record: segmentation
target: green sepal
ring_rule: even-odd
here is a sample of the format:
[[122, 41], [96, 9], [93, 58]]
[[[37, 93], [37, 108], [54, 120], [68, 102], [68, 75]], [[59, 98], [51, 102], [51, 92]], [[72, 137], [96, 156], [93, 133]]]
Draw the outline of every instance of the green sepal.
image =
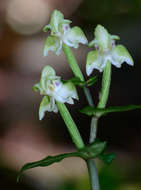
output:
[[79, 157], [85, 160], [94, 158], [98, 157], [104, 150], [106, 146], [106, 142], [95, 142], [97, 143], [93, 143], [82, 149], [78, 150], [78, 152], [74, 152], [70, 153], [62, 154], [54, 156], [49, 156], [44, 158], [44, 159], [34, 162], [28, 163], [23, 166], [18, 174], [17, 178], [17, 182], [19, 182], [19, 180], [23, 172], [29, 169], [37, 167], [43, 167], [48, 166], [57, 162], [59, 162], [63, 160], [64, 158], [73, 157]]
[[50, 36], [52, 35], [48, 36], [45, 42], [45, 44], [43, 50], [43, 55], [46, 56], [47, 56], [49, 51], [52, 51], [56, 53], [56, 55], [59, 55], [61, 52], [61, 46], [59, 38], [55, 36]]
[[39, 91], [40, 91], [40, 83], [35, 84], [32, 88], [32, 90], [36, 92]]
[[104, 163], [108, 164], [112, 164], [111, 163], [115, 158], [116, 157], [115, 153], [105, 153], [107, 154], [103, 153], [98, 156], [99, 159], [104, 161]]
[[75, 85], [81, 87], [87, 86], [87, 87], [91, 86], [95, 83], [97, 82], [97, 76], [95, 76], [90, 78], [86, 81], [83, 81], [78, 78], [79, 77], [74, 77], [68, 80], [62, 80], [62, 82], [66, 83], [67, 82], [71, 82]]
[[141, 105], [128, 105], [126, 106], [113, 106], [106, 108], [97, 108], [89, 106], [86, 107], [80, 110], [80, 112], [85, 114], [89, 116], [101, 116], [109, 113], [116, 112], [121, 112], [128, 111], [132, 110], [139, 109], [141, 108]]
[[50, 25], [46, 25], [43, 29], [43, 32], [48, 32], [46, 31], [51, 30], [51, 26]]
[[105, 150], [106, 146], [106, 142], [96, 142], [94, 143], [93, 143], [89, 145], [88, 146], [83, 148], [80, 152], [81, 154], [81, 158], [86, 159], [84, 160], [95, 158], [99, 156], [97, 155], [99, 155]]
[[86, 86], [88, 87], [91, 86], [97, 82], [97, 76], [92, 76], [94, 77], [90, 77], [86, 82]]
[[85, 85], [85, 81], [81, 81], [78, 77], [74, 77], [68, 80], [62, 80], [63, 83], [71, 82], [75, 85], [79, 86], [80, 87], [84, 87]]

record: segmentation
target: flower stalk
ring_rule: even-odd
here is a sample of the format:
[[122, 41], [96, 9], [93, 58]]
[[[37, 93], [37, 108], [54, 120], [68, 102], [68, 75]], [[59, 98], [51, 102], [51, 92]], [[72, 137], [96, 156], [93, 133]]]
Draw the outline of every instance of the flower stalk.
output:
[[111, 63], [108, 61], [105, 68], [104, 69], [103, 75], [102, 78], [102, 85], [100, 95], [100, 99], [97, 107], [100, 108], [105, 108], [108, 98], [109, 94], [111, 79]]
[[[84, 81], [84, 78], [82, 73], [72, 52], [72, 51], [67, 45], [63, 44], [63, 48], [65, 55], [70, 67], [72, 70], [75, 76], [80, 78], [80, 80]], [[86, 161], [90, 178], [90, 180], [91, 190], [99, 190], [99, 184], [98, 175], [96, 167], [96, 165], [93, 159], [90, 159]], [[91, 122], [90, 135], [90, 143], [94, 142], [95, 138], [96, 138], [97, 122], [97, 118], [93, 117], [92, 118]], [[87, 100], [89, 105], [92, 106], [94, 106], [93, 100], [89, 90], [88, 88], [84, 87], [83, 89]]]
[[77, 149], [81, 149], [84, 148], [85, 145], [84, 144], [81, 136], [76, 125], [71, 116], [68, 110], [64, 104], [57, 102], [56, 102], [58, 109], [65, 123], [70, 134], [73, 141], [77, 148]]
[[84, 81], [84, 78], [82, 73], [80, 69], [74, 56], [71, 49], [65, 44], [63, 42], [63, 50], [67, 60], [72, 71], [75, 77], [77, 77], [82, 81]]

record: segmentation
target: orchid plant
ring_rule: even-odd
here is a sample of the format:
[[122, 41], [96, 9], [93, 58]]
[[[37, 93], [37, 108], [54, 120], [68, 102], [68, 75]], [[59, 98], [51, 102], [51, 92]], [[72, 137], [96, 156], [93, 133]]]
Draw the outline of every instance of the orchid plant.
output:
[[[94, 39], [89, 43], [81, 28], [77, 27], [70, 27], [71, 20], [66, 20], [61, 12], [57, 10], [54, 10], [51, 16], [50, 23], [44, 27], [43, 31], [46, 32], [50, 31], [50, 34], [46, 40], [43, 51], [43, 55], [47, 56], [49, 51], [53, 51], [56, 55], [60, 55], [63, 50], [68, 63], [74, 75], [75, 76], [67, 81], [62, 80], [60, 76], [57, 76], [55, 70], [51, 66], [47, 65], [43, 68], [40, 81], [34, 85], [33, 89], [40, 92], [43, 97], [39, 109], [39, 119], [42, 120], [46, 112], [52, 112], [56, 113], [59, 111], [64, 121], [77, 150], [74, 152], [53, 156], [49, 156], [39, 161], [25, 164], [21, 169], [18, 176], [18, 181], [23, 172], [28, 169], [40, 166], [44, 167], [60, 161], [68, 157], [79, 157], [85, 160], [88, 168], [90, 179], [91, 189], [96, 190], [100, 189], [97, 171], [94, 158], [98, 158], [102, 160], [106, 163], [110, 163], [116, 156], [112, 153], [105, 153], [106, 146], [106, 142], [97, 141], [97, 127], [99, 118], [104, 115], [113, 112], [129, 111], [134, 109], [141, 108], [139, 105], [117, 106], [106, 107], [110, 88], [111, 76], [111, 64], [119, 68], [120, 68], [123, 63], [126, 63], [133, 66], [133, 60], [127, 49], [122, 45], [116, 45], [115, 41], [120, 39], [118, 36], [109, 34], [109, 32], [101, 25], [96, 26], [94, 33]], [[74, 99], [79, 100], [79, 97], [77, 93], [76, 86], [81, 87], [84, 91], [88, 104], [89, 105], [78, 111], [91, 117], [89, 144], [86, 146], [72, 117], [69, 111], [65, 105], [65, 103], [74, 104]], [[88, 45], [90, 47], [94, 47], [94, 50], [89, 52], [86, 59], [86, 72], [88, 76], [92, 74], [93, 70], [96, 69], [103, 73], [100, 96], [97, 105], [94, 104], [93, 99], [89, 90], [89, 86], [93, 86], [96, 81], [97, 77], [93, 76], [85, 80], [83, 75], [71, 50], [69, 47], [78, 48], [80, 43], [84, 45]]]

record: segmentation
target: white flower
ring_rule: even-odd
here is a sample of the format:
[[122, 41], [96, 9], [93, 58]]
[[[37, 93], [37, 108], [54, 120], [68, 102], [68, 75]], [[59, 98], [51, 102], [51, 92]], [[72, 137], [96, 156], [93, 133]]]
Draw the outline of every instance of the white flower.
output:
[[44, 31], [45, 33], [48, 29], [51, 30], [51, 34], [46, 40], [43, 52], [44, 56], [46, 56], [48, 55], [48, 51], [52, 51], [56, 53], [56, 55], [59, 55], [61, 52], [63, 43], [71, 47], [78, 48], [79, 44], [79, 43], [86, 44], [88, 43], [86, 38], [82, 30], [78, 27], [74, 27], [70, 28], [70, 25], [71, 21], [66, 19], [64, 19], [64, 17], [62, 13], [60, 11], [54, 10], [51, 16], [50, 23], [44, 27]]
[[44, 117], [45, 111], [49, 111], [50, 112], [52, 111], [56, 113], [58, 110], [55, 101], [62, 103], [67, 103], [72, 104], [74, 103], [73, 98], [76, 99], [78, 99], [78, 97], [76, 89], [72, 82], [66, 82], [64, 83], [62, 82], [60, 77], [58, 76], [56, 76], [56, 74], [53, 68], [49, 66], [45, 66], [42, 71], [40, 83], [38, 83], [33, 87], [35, 91], [39, 90], [41, 95], [45, 95], [44, 96], [41, 102], [39, 110], [39, 116], [40, 120]]
[[115, 45], [115, 40], [118, 40], [119, 38], [118, 36], [114, 35], [110, 35], [106, 29], [103, 26], [99, 25], [98, 25], [95, 30], [95, 39], [89, 43], [89, 47], [94, 46], [96, 50], [89, 52], [87, 57], [86, 66], [86, 71], [87, 75], [90, 75], [94, 69], [98, 69], [101, 73], [103, 71], [108, 61], [115, 66], [119, 68], [121, 67], [121, 64], [125, 62], [130, 65], [133, 65], [133, 60], [127, 49], [122, 45]]

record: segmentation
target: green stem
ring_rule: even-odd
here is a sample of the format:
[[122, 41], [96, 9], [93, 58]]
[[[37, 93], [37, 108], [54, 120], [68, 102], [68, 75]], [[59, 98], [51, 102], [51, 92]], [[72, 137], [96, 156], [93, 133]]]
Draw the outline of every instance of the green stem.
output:
[[[84, 144], [79, 132], [76, 125], [75, 124], [72, 118], [65, 105], [61, 103], [57, 102], [57, 106], [64, 121], [68, 129], [73, 141], [78, 149], [80, 149], [84, 147]], [[89, 173], [91, 186], [91, 190], [99, 190], [99, 185], [97, 171], [95, 163], [93, 159], [90, 159], [86, 161]]]
[[91, 128], [90, 135], [89, 142], [92, 143], [95, 141], [97, 133], [97, 129], [98, 119], [97, 117], [92, 117], [91, 123], [91, 127], [90, 130]]
[[89, 173], [91, 186], [91, 190], [99, 190], [99, 182], [97, 172], [98, 174], [97, 169], [95, 163], [93, 159], [89, 159], [88, 161], [87, 159], [87, 165]]
[[71, 49], [65, 44], [63, 42], [63, 50], [65, 55], [70, 67], [71, 67], [72, 71], [74, 75], [74, 76], [78, 77], [81, 81], [84, 81], [84, 78], [82, 73], [80, 69], [74, 56]]
[[111, 63], [109, 62], [108, 61], [104, 70], [102, 80], [102, 84], [100, 96], [100, 99], [97, 107], [100, 108], [105, 108], [106, 104], [108, 99], [110, 86], [111, 80]]
[[94, 107], [94, 105], [90, 92], [88, 88], [84, 87], [83, 89], [87, 100], [89, 105]]
[[[84, 81], [84, 78], [82, 73], [72, 52], [70, 48], [67, 45], [63, 44], [63, 48], [65, 55], [72, 70], [74, 74], [74, 76], [81, 78], [79, 79], [83, 81]], [[86, 161], [89, 173], [91, 185], [91, 190], [99, 190], [99, 183], [97, 171], [95, 163], [93, 159], [90, 159]], [[97, 126], [93, 125], [95, 122], [92, 121], [94, 120], [92, 117], [91, 125], [90, 142], [94, 140], [96, 137], [96, 132]], [[94, 106], [93, 100], [91, 96], [90, 92], [88, 88], [84, 87], [83, 89], [88, 102], [90, 106]]]
[[67, 127], [71, 137], [72, 137], [72, 139], [77, 148], [77, 149], [81, 149], [84, 148], [85, 145], [84, 144], [80, 134], [75, 123], [72, 118], [67, 108], [64, 104], [57, 102], [56, 102], [58, 109], [59, 110], [62, 117]]
[[[65, 55], [70, 67], [71, 68], [73, 73], [75, 77], [77, 77], [82, 81], [84, 81], [84, 77], [81, 71], [75, 58], [72, 51], [67, 45], [63, 43], [63, 50]], [[86, 97], [89, 104], [89, 105], [94, 106], [92, 98], [90, 92], [88, 88], [84, 87], [83, 89]]]
[[[98, 174], [95, 162], [93, 159], [89, 159], [88, 161], [87, 159], [87, 165], [89, 173], [91, 186], [91, 190], [99, 190], [99, 183]], [[91, 121], [90, 134], [89, 143], [93, 143], [95, 141], [97, 133], [97, 130], [98, 118], [94, 117], [92, 117]]]

